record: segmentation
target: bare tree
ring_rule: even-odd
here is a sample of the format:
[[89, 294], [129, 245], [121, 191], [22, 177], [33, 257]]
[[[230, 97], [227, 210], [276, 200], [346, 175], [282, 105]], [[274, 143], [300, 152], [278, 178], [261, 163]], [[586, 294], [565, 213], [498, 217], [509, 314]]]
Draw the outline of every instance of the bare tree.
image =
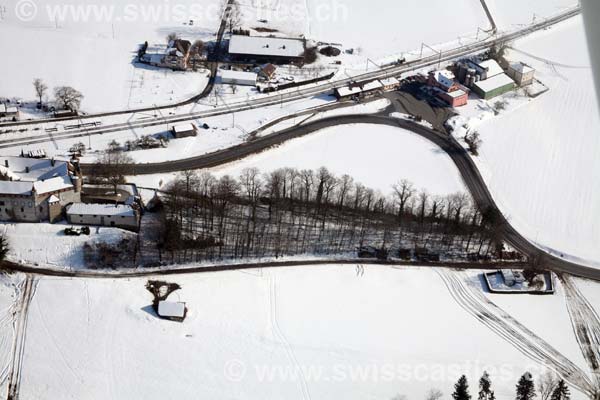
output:
[[94, 170], [94, 177], [104, 181], [112, 185], [115, 193], [117, 193], [117, 186], [126, 182], [125, 177], [130, 171], [130, 167], [133, 161], [128, 155], [120, 151], [107, 151], [98, 161], [99, 165]]
[[392, 186], [394, 193], [395, 198], [399, 208], [398, 211], [398, 215], [401, 219], [405, 211], [406, 205], [411, 196], [415, 193], [412, 183], [404, 179], [397, 183]]
[[43, 104], [43, 98], [46, 93], [48, 89], [48, 87], [41, 79], [37, 78], [36, 78], [33, 83], [36, 94], [39, 100], [40, 106]]
[[230, 33], [232, 33], [234, 29], [239, 28], [242, 20], [242, 17], [240, 9], [239, 2], [235, 0], [230, 1], [224, 0], [224, 14], [225, 12], [224, 18], [226, 19], [229, 29]]
[[80, 92], [75, 89], [71, 87], [66, 86], [62, 86], [54, 89], [54, 94], [56, 101], [60, 104], [62, 108], [71, 110], [75, 111], [78, 110], [84, 97]]
[[169, 33], [166, 38], [167, 44], [169, 44], [171, 42], [179, 39], [179, 35], [177, 33], [173, 32], [171, 33]]

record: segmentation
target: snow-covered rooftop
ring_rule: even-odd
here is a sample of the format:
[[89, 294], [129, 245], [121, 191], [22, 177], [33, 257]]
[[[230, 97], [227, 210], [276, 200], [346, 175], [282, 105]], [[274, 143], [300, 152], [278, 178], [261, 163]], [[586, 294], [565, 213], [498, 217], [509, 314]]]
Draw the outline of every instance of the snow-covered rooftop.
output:
[[447, 92], [447, 96], [448, 95], [453, 98], [455, 98], [463, 96], [467, 94], [464, 90], [461, 89], [450, 92]]
[[183, 318], [185, 314], [185, 303], [181, 302], [160, 301], [158, 305], [158, 315], [164, 317], [170, 317]]
[[482, 81], [476, 82], [475, 86], [479, 88], [485, 92], [488, 92], [497, 88], [499, 88], [511, 83], [514, 84], [514, 81], [506, 74], [503, 73]]
[[27, 181], [32, 182], [40, 180], [46, 180], [54, 177], [63, 176], [68, 176], [68, 163], [63, 161], [44, 159], [37, 159], [22, 157], [0, 157], [0, 172], [5, 173], [14, 180], [21, 181]]
[[528, 73], [534, 71], [534, 69], [525, 64], [521, 62], [515, 62], [510, 65], [511, 68], [516, 71], [523, 74]]
[[488, 71], [487, 75], [488, 79], [497, 75], [505, 73], [504, 72], [504, 71], [500, 65], [494, 60], [490, 59], [480, 63], [479, 66], [487, 69]]
[[266, 56], [287, 57], [302, 57], [304, 50], [304, 42], [299, 39], [263, 37], [254, 36], [233, 35], [230, 40], [229, 45], [229, 53], [233, 54], [252, 55]]
[[368, 91], [375, 90], [383, 88], [383, 84], [379, 81], [373, 81], [360, 86], [344, 87], [337, 89], [339, 95], [343, 97]]
[[188, 123], [184, 124], [181, 124], [173, 126], [173, 131], [176, 133], [186, 132], [193, 131], [196, 129], [195, 125], [192, 123]]
[[246, 82], [250, 81], [256, 82], [257, 78], [257, 74], [253, 72], [249, 72], [232, 70], [219, 70], [219, 74], [222, 80], [235, 81]]
[[454, 74], [450, 71], [446, 70], [439, 70], [433, 72], [433, 76], [436, 81], [441, 85], [446, 88], [450, 88], [455, 82], [454, 78], [455, 78]]
[[134, 211], [132, 207], [127, 205], [96, 204], [74, 203], [68, 207], [66, 211], [68, 215], [91, 215], [114, 216], [133, 216], [135, 215]]
[[389, 77], [391, 78], [381, 79], [380, 81], [384, 86], [399, 85], [400, 83], [400, 82], [397, 78], [393, 77]]

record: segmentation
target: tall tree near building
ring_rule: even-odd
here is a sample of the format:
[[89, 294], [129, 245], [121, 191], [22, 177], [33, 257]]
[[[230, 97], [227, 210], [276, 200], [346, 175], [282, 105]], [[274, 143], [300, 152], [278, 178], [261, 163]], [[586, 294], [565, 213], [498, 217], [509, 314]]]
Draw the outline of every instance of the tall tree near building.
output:
[[549, 400], [552, 394], [558, 383], [558, 379], [556, 375], [551, 371], [546, 371], [540, 378], [538, 387], [538, 391], [540, 395], [540, 400]]
[[532, 375], [528, 371], [522, 375], [516, 387], [516, 400], [530, 400], [536, 397], [535, 386]]
[[41, 79], [37, 78], [36, 78], [33, 83], [36, 94], [39, 100], [40, 106], [43, 104], [43, 98], [46, 93], [48, 89], [48, 87]]
[[125, 177], [130, 170], [130, 165], [133, 164], [133, 160], [127, 155], [120, 151], [108, 151], [98, 160], [99, 166], [93, 170], [93, 177], [103, 180], [113, 186], [114, 192], [117, 193], [118, 185], [126, 182]]
[[553, 392], [551, 396], [551, 400], [570, 400], [570, 392], [568, 387], [563, 379], [561, 379], [558, 383]]
[[80, 92], [75, 89], [71, 87], [66, 86], [62, 86], [54, 89], [54, 93], [55, 99], [63, 109], [67, 109], [75, 111], [78, 110], [84, 97]]
[[454, 391], [451, 397], [455, 400], [470, 400], [471, 396], [469, 393], [469, 387], [467, 379], [465, 375], [462, 375], [454, 386]]

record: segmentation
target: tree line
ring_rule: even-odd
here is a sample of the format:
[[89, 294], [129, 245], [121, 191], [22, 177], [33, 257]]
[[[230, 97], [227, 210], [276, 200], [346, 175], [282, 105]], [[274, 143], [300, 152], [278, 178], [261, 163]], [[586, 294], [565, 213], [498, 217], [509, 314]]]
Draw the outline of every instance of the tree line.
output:
[[473, 257], [478, 259], [490, 256], [502, 246], [498, 226], [498, 216], [492, 211], [478, 209], [468, 194], [462, 193], [440, 196], [418, 189], [409, 181], [401, 180], [392, 186], [391, 193], [385, 194], [357, 182], [349, 175], [337, 176], [323, 167], [316, 170], [285, 168], [266, 173], [254, 168], [244, 169], [237, 178], [227, 175], [218, 178], [208, 172], [186, 171], [180, 173], [160, 194], [161, 214], [160, 232], [157, 245], [161, 261], [167, 252], [172, 262], [189, 262], [213, 259], [259, 257], [277, 257], [302, 254], [341, 254], [355, 251], [357, 247], [368, 246], [389, 250], [408, 257], [408, 251], [433, 252], [455, 258]]

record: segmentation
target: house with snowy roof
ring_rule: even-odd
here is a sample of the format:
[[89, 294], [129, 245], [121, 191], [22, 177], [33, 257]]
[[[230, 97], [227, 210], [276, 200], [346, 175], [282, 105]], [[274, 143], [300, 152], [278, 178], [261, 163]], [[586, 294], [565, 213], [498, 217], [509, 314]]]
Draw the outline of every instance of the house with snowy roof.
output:
[[67, 205], [80, 201], [82, 184], [81, 175], [78, 168], [69, 162], [52, 159], [38, 159], [22, 157], [0, 157], [0, 221], [35, 222], [47, 221], [54, 222], [62, 219], [63, 211]]
[[68, 206], [66, 210], [67, 220], [72, 224], [102, 226], [115, 227], [135, 231], [139, 231], [140, 215], [138, 209], [131, 205], [123, 204], [95, 204], [75, 203]]

